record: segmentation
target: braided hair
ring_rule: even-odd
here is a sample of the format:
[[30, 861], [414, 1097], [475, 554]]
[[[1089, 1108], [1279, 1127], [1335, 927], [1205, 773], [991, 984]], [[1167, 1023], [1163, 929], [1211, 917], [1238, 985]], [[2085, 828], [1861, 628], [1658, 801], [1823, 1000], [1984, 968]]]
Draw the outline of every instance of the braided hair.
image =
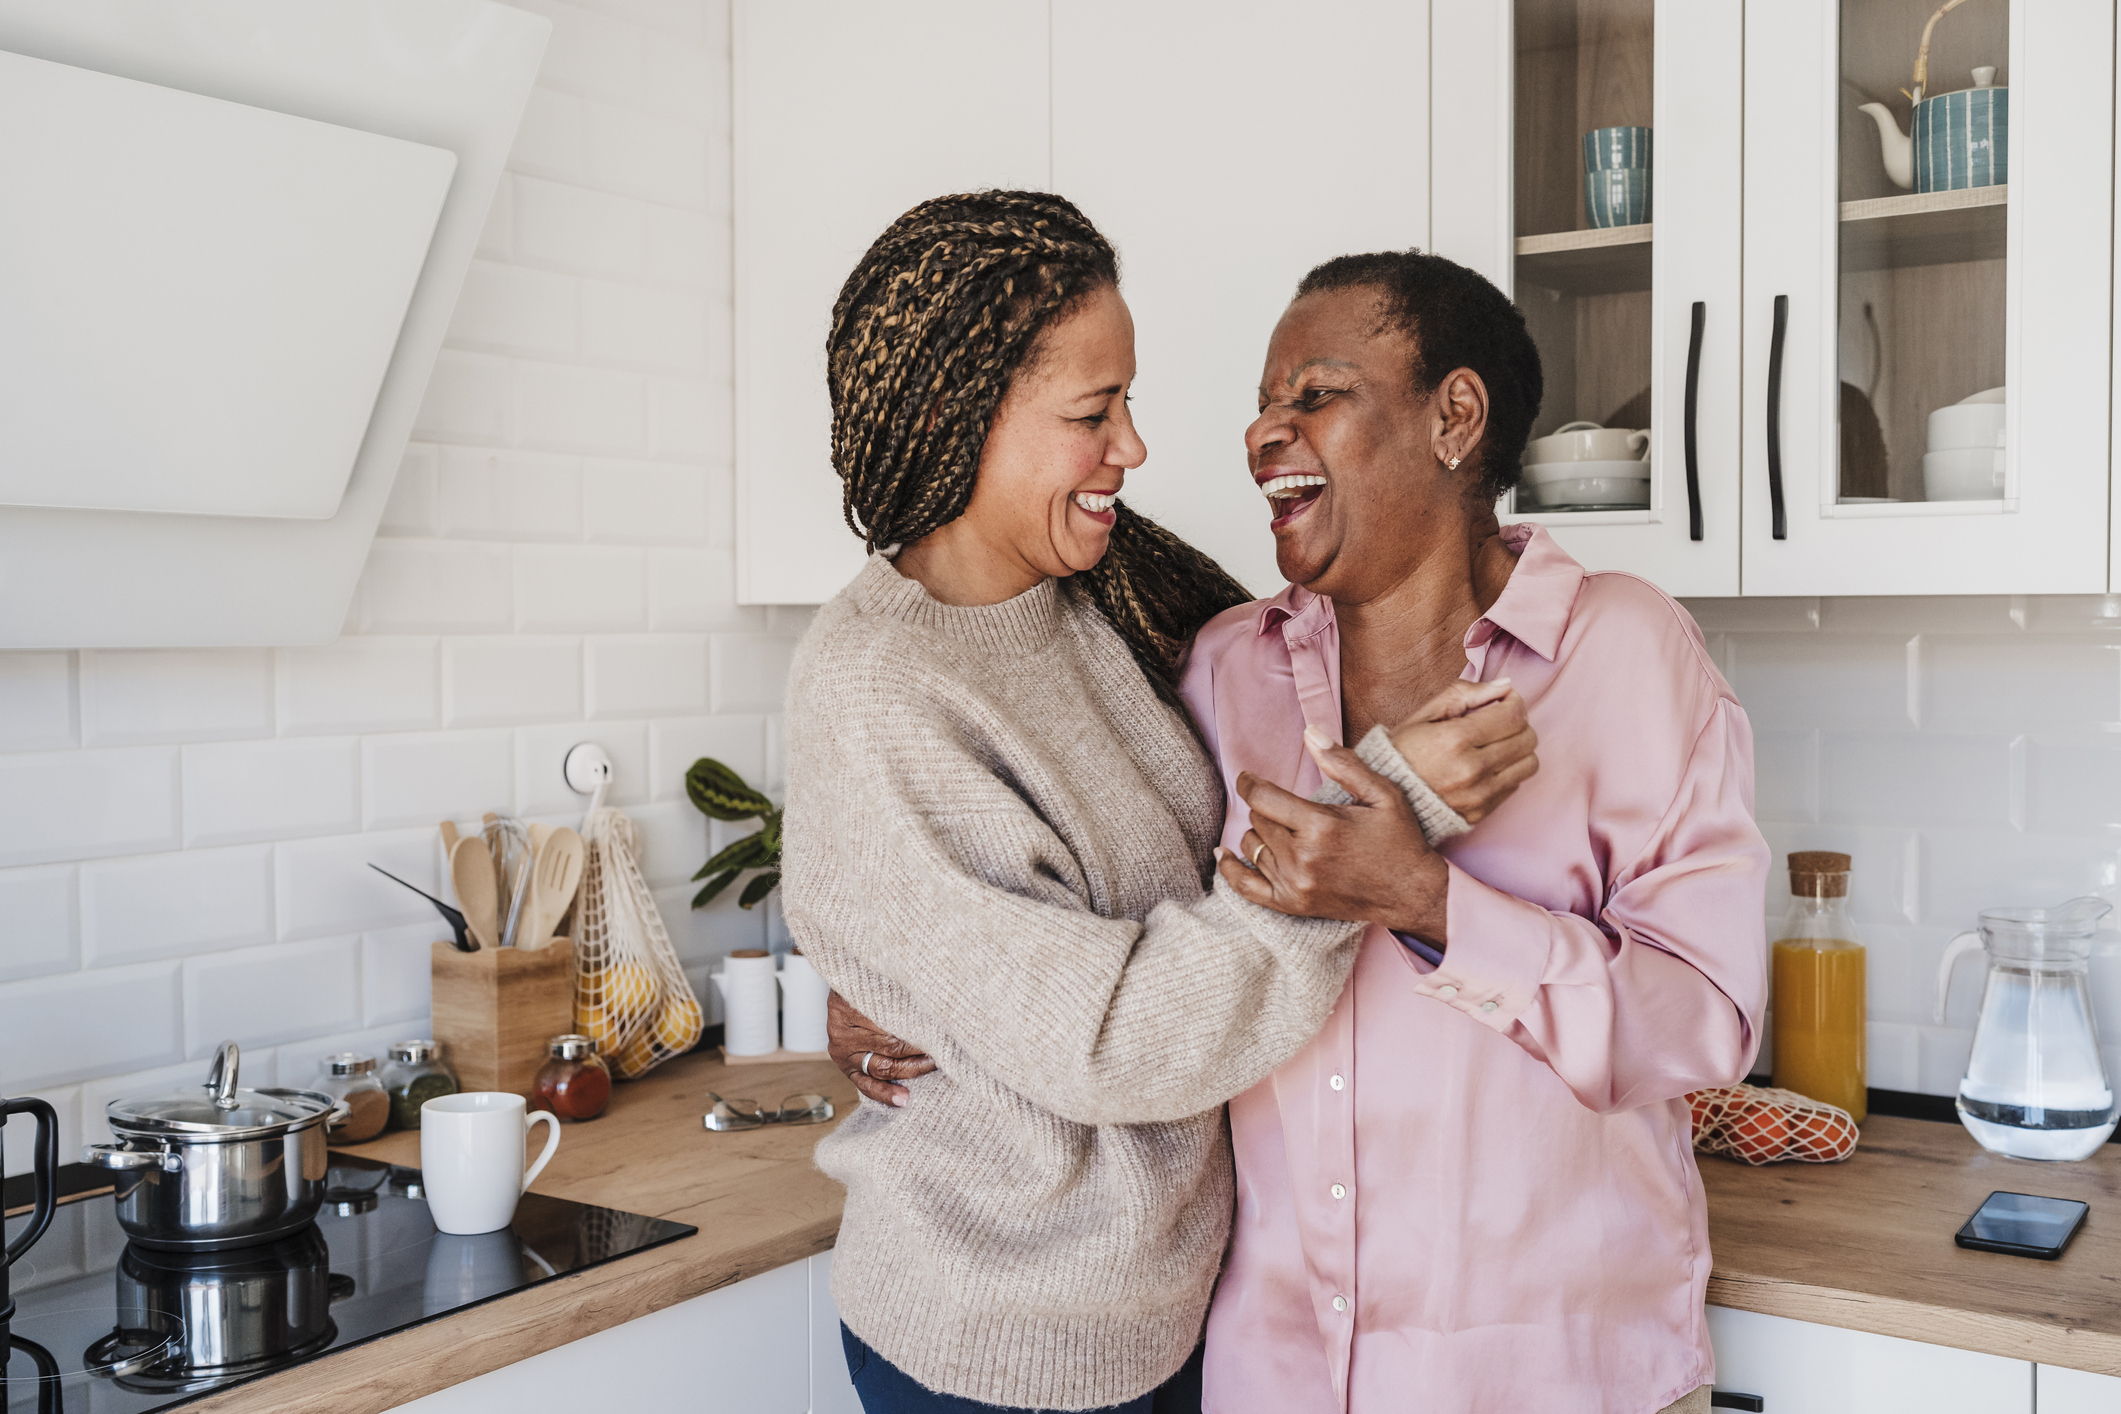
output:
[[[986, 436], [1012, 379], [1035, 362], [1040, 338], [1090, 297], [1119, 282], [1114, 248], [1071, 202], [1046, 192], [988, 191], [934, 198], [903, 214], [875, 241], [847, 279], [835, 305], [825, 352], [832, 413], [832, 461], [842, 481], [847, 526], [871, 549], [914, 542], [961, 516], [970, 500]], [[1211, 559], [1120, 502], [1104, 558], [1075, 580], [1120, 634], [1160, 698], [1177, 707], [1176, 668], [1192, 636], [1212, 615], [1252, 597]]]

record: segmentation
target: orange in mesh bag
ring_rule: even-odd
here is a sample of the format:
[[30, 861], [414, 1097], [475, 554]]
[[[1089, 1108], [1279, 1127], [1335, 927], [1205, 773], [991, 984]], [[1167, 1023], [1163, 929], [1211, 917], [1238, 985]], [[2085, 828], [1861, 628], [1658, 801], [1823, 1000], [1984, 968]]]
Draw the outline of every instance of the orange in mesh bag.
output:
[[1700, 1090], [1688, 1095], [1695, 1148], [1705, 1153], [1722, 1154], [1755, 1166], [1786, 1159], [1808, 1162], [1831, 1162], [1848, 1158], [1856, 1146], [1859, 1131], [1849, 1112], [1790, 1090], [1741, 1085]]
[[589, 1037], [620, 1079], [632, 1079], [696, 1045], [704, 1029], [704, 1014], [689, 985], [638, 864], [638, 839], [636, 825], [619, 810], [603, 807], [591, 813], [582, 830], [587, 856], [577, 907], [575, 1019], [578, 1032]]

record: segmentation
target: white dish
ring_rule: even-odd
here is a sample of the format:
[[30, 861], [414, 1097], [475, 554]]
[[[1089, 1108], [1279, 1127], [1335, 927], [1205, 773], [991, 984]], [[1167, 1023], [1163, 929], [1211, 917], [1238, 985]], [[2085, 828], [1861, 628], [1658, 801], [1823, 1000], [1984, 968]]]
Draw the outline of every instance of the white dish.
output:
[[1640, 460], [1572, 460], [1527, 465], [1523, 467], [1524, 481], [1535, 486], [1542, 486], [1565, 480], [1597, 479], [1631, 479], [1647, 481], [1650, 471], [1648, 463]]
[[2003, 387], [1996, 387], [1970, 395], [1960, 401], [1960, 405], [1989, 404], [2000, 404], [2005, 402], [2007, 389]]
[[2000, 402], [1956, 403], [1934, 410], [1927, 418], [1927, 450], [1934, 452], [1961, 449], [1992, 449], [2004, 446], [2006, 406]]
[[1533, 504], [1526, 506], [1525, 510], [1547, 510], [1589, 508], [1608, 509], [1647, 509], [1650, 498], [1649, 478], [1644, 477], [1586, 477], [1565, 479], [1525, 488]]
[[1902, 498], [1894, 497], [1859, 497], [1843, 496], [1838, 498], [1838, 504], [1849, 505], [1899, 504]]
[[2004, 493], [2006, 458], [2004, 450], [1977, 447], [1927, 452], [1923, 458], [1923, 474], [1926, 497], [1931, 501], [2001, 499]]
[[1526, 465], [1543, 463], [1608, 461], [1639, 458], [1650, 437], [1648, 430], [1608, 429], [1591, 422], [1571, 422], [1555, 433], [1529, 442], [1521, 461]]

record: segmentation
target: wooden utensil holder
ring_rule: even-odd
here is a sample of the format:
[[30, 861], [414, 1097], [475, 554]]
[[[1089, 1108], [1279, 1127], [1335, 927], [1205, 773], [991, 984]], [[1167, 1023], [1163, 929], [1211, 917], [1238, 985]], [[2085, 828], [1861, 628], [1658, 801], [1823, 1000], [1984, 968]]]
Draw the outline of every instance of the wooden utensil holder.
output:
[[571, 940], [561, 937], [538, 951], [485, 948], [467, 954], [442, 941], [432, 945], [432, 1032], [443, 1048], [443, 1060], [456, 1072], [462, 1091], [509, 1091], [529, 1098], [553, 1037], [574, 1031], [575, 968]]

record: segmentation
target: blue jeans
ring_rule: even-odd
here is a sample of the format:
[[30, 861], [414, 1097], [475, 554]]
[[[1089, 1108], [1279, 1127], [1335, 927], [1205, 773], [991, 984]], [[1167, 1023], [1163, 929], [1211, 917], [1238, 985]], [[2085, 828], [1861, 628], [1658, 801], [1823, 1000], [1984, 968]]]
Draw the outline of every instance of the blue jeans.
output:
[[[927, 1389], [876, 1352], [842, 1323], [842, 1338], [850, 1375], [866, 1414], [995, 1414], [1006, 1408]], [[1159, 1388], [1120, 1405], [1108, 1406], [1088, 1414], [1200, 1414], [1202, 1349], [1197, 1347], [1184, 1366]], [[1013, 1411], [1013, 1414], [1050, 1414], [1046, 1411]]]

